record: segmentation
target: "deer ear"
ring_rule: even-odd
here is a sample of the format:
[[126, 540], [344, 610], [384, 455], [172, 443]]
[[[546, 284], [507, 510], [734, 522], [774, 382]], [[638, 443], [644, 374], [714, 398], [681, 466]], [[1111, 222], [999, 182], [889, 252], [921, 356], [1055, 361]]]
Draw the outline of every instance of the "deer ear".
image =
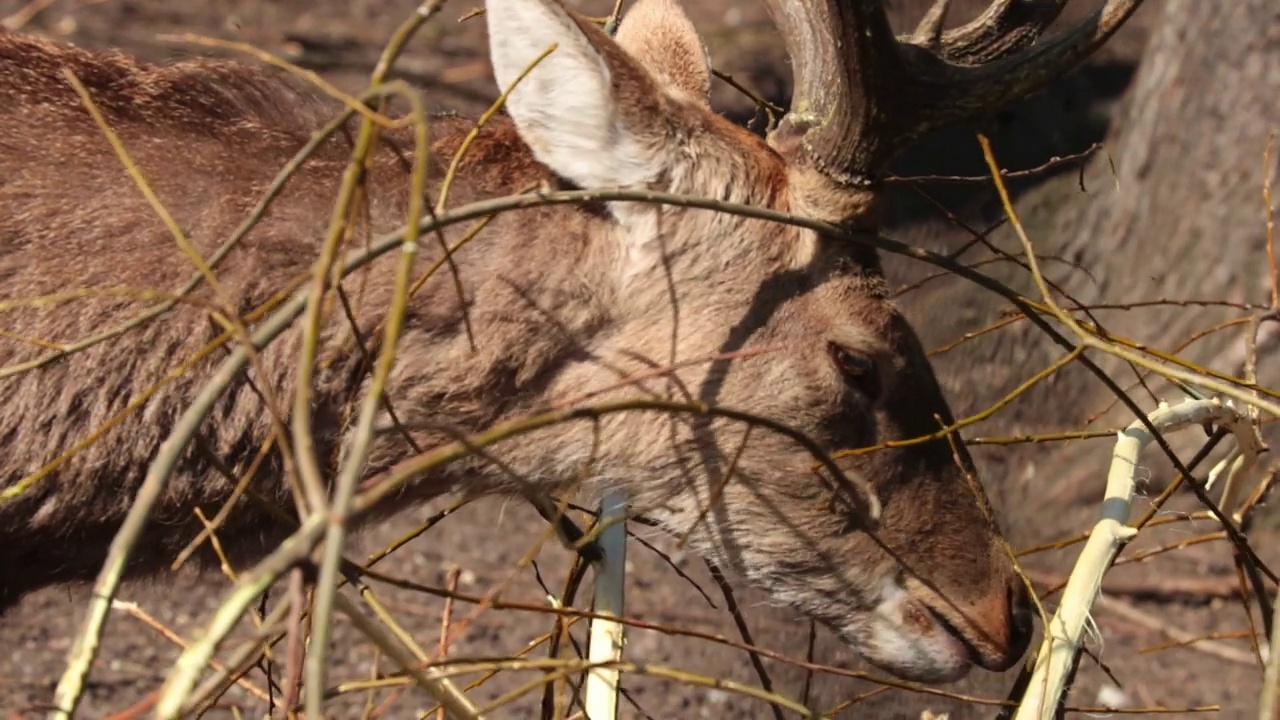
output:
[[616, 35], [617, 42], [673, 93], [682, 95], [705, 106], [709, 106], [711, 73], [708, 53], [691, 21], [676, 0], [640, 0], [626, 13]]
[[566, 9], [558, 0], [487, 0], [486, 10], [491, 56], [497, 83], [504, 91], [552, 45], [557, 46], [522, 79], [509, 96], [505, 105], [521, 136], [539, 161], [561, 176], [584, 188], [649, 184], [661, 176], [671, 155], [665, 100], [646, 71], [599, 28]]

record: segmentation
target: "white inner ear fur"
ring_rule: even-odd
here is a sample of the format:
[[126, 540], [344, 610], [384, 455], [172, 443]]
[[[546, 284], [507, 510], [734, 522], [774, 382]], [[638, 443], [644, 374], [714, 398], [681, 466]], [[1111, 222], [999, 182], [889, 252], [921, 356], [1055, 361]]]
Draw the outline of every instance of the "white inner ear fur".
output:
[[506, 106], [520, 134], [538, 160], [563, 177], [584, 188], [647, 185], [663, 174], [664, 132], [659, 115], [661, 103], [654, 97], [652, 108], [621, 106], [613, 90], [611, 62], [627, 61], [625, 57], [606, 58], [558, 3], [548, 0], [488, 0], [486, 13], [495, 78], [501, 90], [509, 88], [520, 74], [553, 44], [558, 47], [534, 67], [509, 95]]

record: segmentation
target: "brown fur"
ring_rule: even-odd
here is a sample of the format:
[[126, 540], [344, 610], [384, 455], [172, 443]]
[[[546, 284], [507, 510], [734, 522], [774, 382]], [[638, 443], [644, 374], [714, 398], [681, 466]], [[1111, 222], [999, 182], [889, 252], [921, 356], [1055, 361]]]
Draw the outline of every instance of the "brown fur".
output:
[[[792, 228], [703, 211], [646, 209], [663, 242], [664, 263], [621, 276], [620, 227], [601, 207], [559, 206], [503, 214], [456, 256], [467, 302], [461, 305], [448, 272], [440, 272], [412, 301], [388, 394], [400, 419], [423, 448], [618, 382], [622, 376], [668, 362], [763, 346], [781, 349], [739, 360], [705, 363], [605, 396], [660, 395], [726, 405], [787, 422], [833, 450], [930, 433], [951, 416], [913, 331], [886, 299], [875, 253]], [[67, 66], [82, 80], [165, 205], [206, 258], [248, 214], [278, 170], [336, 108], [273, 73], [237, 64], [198, 59], [161, 68], [21, 35], [0, 35], [0, 366], [25, 362], [49, 352], [41, 343], [70, 343], [126, 321], [155, 301], [102, 293], [111, 288], [174, 290], [193, 271], [58, 71]], [[943, 440], [841, 461], [873, 483], [885, 507], [880, 530], [850, 533], [848, 516], [809, 471], [813, 458], [783, 437], [758, 430], [693, 542], [789, 604], [831, 625], [875, 659], [875, 640], [861, 624], [883, 585], [905, 574], [904, 625], [920, 624], [925, 610], [947, 618], [985, 667], [1005, 668], [1021, 655], [1027, 640], [1024, 597], [980, 496]], [[88, 443], [24, 491], [0, 503], [0, 609], [38, 587], [93, 578], [151, 460], [179, 415], [225, 353], [219, 350], [151, 393], [134, 412], [121, 413], [218, 334], [207, 309], [217, 298], [203, 284], [188, 304], [108, 342], [0, 381], [5, 402], [0, 408], [0, 489], [9, 488], [80, 443]], [[380, 513], [459, 489], [474, 494], [521, 492], [512, 470], [544, 492], [561, 491], [584, 475], [624, 487], [636, 506], [681, 533], [718, 486], [744, 432], [741, 424], [638, 413], [606, 417], [596, 441], [584, 426], [561, 426], [492, 447], [503, 468], [481, 459], [461, 461], [417, 481]], [[296, 325], [265, 350], [253, 371], [230, 385], [174, 476], [130, 564], [131, 577], [159, 571], [202, 529], [192, 512], [217, 513], [231, 489], [208, 455], [242, 473], [271, 429], [262, 394], [268, 390], [285, 410], [292, 393], [300, 331]], [[663, 73], [649, 76], [596, 29], [583, 24], [593, 46], [614, 56], [617, 100], [626, 111], [659, 107], [680, 138], [683, 168], [663, 189], [786, 210], [802, 176], [761, 140], [710, 112], [685, 92], [653, 92]], [[216, 273], [241, 313], [258, 306], [314, 263], [352, 143], [341, 133], [319, 151]], [[335, 467], [369, 378], [345, 318], [335, 311], [326, 327], [313, 404], [317, 451], [327, 471]], [[468, 154], [450, 205], [561, 181], [536, 159], [509, 118], [498, 117], [484, 129]], [[407, 211], [409, 136], [395, 132], [370, 164], [366, 236], [398, 229]], [[386, 257], [344, 281], [361, 334], [371, 344], [391, 296], [394, 258]], [[233, 511], [218, 536], [241, 563], [259, 557], [288, 531], [246, 500]], [[883, 400], [872, 401], [846, 385], [826, 354], [832, 340], [873, 358], [884, 378]], [[432, 180], [429, 198], [472, 121], [445, 116], [432, 118]], [[276, 454], [254, 478], [254, 489], [287, 513], [295, 506]], [[366, 476], [413, 454], [398, 432], [386, 431], [375, 442]], [[435, 239], [426, 238], [414, 276], [439, 258]], [[57, 302], [22, 301], [77, 290], [84, 296]], [[865, 194], [830, 205], [866, 209]]]
[[709, 102], [711, 74], [702, 59], [706, 52], [692, 25], [688, 21], [677, 23], [664, 22], [664, 17], [679, 13], [676, 0], [654, 0], [636, 5], [628, 12], [626, 23], [620, 26], [616, 37], [642, 65], [656, 74], [659, 81], [669, 88], [686, 94], [691, 99], [705, 103]]

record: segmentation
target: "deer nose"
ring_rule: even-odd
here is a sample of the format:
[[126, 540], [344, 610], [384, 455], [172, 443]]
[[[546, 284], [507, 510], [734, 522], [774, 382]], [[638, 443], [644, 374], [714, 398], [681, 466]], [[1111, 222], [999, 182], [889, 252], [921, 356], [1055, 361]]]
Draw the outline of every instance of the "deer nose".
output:
[[1009, 669], [1021, 659], [1027, 650], [1033, 633], [1034, 607], [1025, 583], [1016, 575], [1007, 585], [1004, 592], [993, 592], [986, 601], [979, 604], [971, 620], [979, 640], [972, 643], [977, 664], [987, 670], [999, 672]]

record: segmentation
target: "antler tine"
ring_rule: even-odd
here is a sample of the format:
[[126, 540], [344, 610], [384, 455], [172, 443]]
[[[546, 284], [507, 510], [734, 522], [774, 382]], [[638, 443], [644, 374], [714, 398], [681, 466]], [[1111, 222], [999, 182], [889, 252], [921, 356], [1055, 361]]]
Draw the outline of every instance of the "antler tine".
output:
[[[940, 48], [927, 46], [949, 62], [960, 65], [980, 65], [1006, 56], [1033, 44], [1058, 17], [1069, 0], [995, 0], [983, 14], [969, 23], [941, 34]], [[913, 36], [912, 41], [922, 45]]]
[[791, 110], [769, 139], [778, 150], [812, 166], [840, 187], [867, 186], [897, 151], [918, 136], [940, 127], [980, 117], [1044, 86], [1081, 62], [1120, 28], [1144, 0], [1110, 0], [1074, 27], [1045, 41], [1040, 35], [1058, 16], [1068, 0], [996, 0], [982, 16], [960, 28], [939, 34], [949, 2], [937, 0], [911, 38], [896, 38], [880, 0], [764, 0], [783, 38], [792, 61], [795, 88]]
[[950, 0], [937, 0], [921, 20], [908, 42], [921, 46], [936, 52], [942, 52], [943, 29], [950, 4]]
[[1111, 37], [1145, 0], [1107, 0], [1103, 6], [1067, 31], [1017, 52], [1001, 50], [996, 60], [980, 65], [969, 66], [939, 62], [933, 55], [913, 77], [920, 84], [913, 97], [920, 101], [912, 137], [942, 126], [975, 118], [1033, 92], [1048, 84], [1081, 62]]

